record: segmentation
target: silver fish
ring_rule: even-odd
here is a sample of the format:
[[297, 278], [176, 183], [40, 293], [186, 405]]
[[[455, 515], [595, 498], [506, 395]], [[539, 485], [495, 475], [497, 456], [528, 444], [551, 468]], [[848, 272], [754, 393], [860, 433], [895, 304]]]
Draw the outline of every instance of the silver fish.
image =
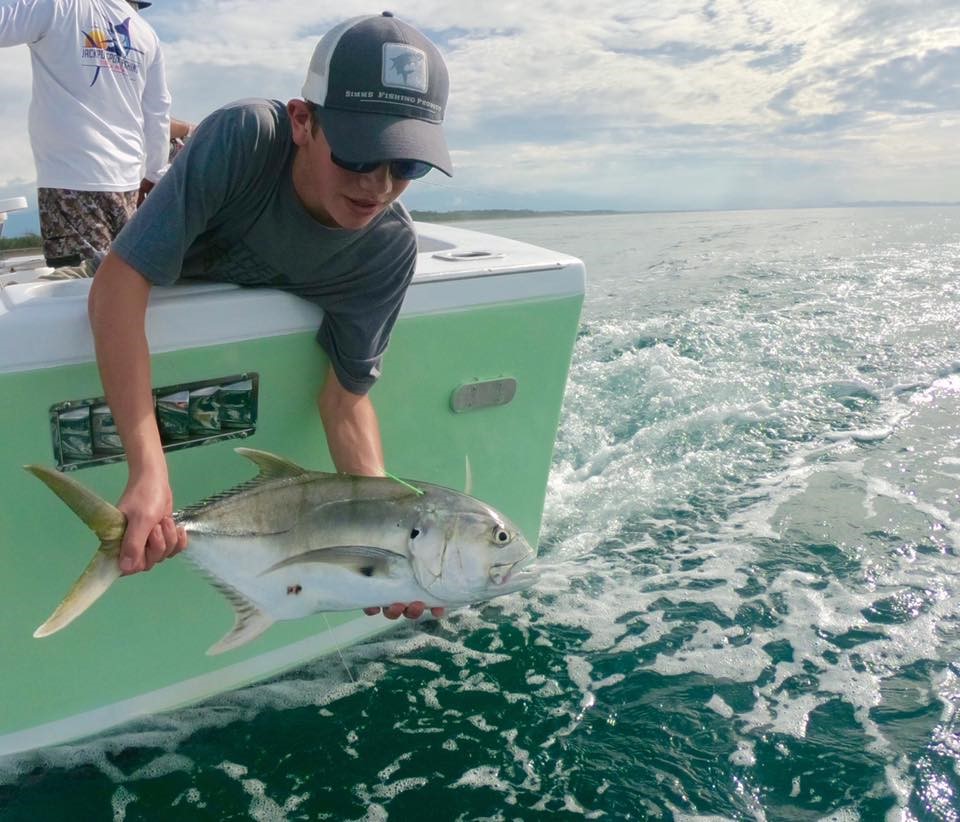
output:
[[[526, 588], [537, 578], [529, 566], [536, 554], [511, 520], [474, 497], [432, 484], [381, 477], [360, 477], [309, 471], [281, 457], [255, 449], [237, 448], [236, 452], [254, 462], [261, 471], [252, 480], [173, 514], [189, 535], [188, 557], [235, 608], [235, 627], [207, 651], [216, 654], [239, 647], [260, 635], [274, 622], [326, 611], [343, 611], [398, 602], [422, 601], [429, 607], [446, 607], [473, 603]], [[59, 631], [90, 607], [120, 575], [118, 560], [126, 519], [118, 509], [66, 475], [43, 466], [24, 466], [47, 485], [97, 534], [102, 542], [90, 563], [52, 615], [33, 633], [42, 638]]]

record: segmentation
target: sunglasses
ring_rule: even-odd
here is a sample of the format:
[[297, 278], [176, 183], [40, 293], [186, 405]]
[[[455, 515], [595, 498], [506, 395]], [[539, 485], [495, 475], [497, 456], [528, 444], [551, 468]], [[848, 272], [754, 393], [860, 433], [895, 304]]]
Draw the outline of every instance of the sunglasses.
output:
[[433, 168], [430, 164], [422, 161], [402, 159], [386, 161], [353, 162], [344, 160], [331, 153], [331, 160], [340, 168], [358, 174], [366, 174], [375, 171], [385, 163], [389, 165], [390, 174], [394, 179], [403, 180], [412, 180], [424, 177]]

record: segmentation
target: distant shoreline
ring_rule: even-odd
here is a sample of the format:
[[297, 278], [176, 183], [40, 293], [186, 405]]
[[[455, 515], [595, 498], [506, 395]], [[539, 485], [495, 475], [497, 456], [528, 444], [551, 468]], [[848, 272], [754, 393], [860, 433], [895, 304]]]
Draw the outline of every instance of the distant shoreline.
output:
[[411, 209], [410, 213], [414, 220], [429, 222], [448, 222], [491, 219], [506, 219], [536, 217], [565, 216], [604, 216], [630, 214], [641, 212], [612, 210], [545, 210], [519, 209], [498, 209], [435, 211]]
[[[417, 209], [409, 209], [414, 220], [439, 223], [469, 221], [558, 217], [620, 216], [644, 214], [686, 214], [749, 211], [805, 210], [824, 209], [865, 208], [960, 207], [960, 201], [947, 202], [929, 201], [857, 201], [820, 205], [810, 205], [763, 207], [664, 209], [631, 209], [627, 210], [607, 209], [576, 210], [496, 209], [476, 209], [441, 211]], [[0, 252], [20, 249], [26, 246], [35, 246], [39, 244], [39, 237], [34, 230], [21, 234], [0, 238]]]
[[439, 211], [411, 209], [410, 213], [414, 220], [426, 222], [447, 222], [546, 217], [591, 216], [622, 216], [634, 214], [656, 214], [717, 213], [745, 211], [809, 210], [824, 209], [863, 208], [960, 207], [960, 201], [950, 202], [924, 201], [856, 201], [822, 205], [726, 208], [720, 209], [644, 209], [622, 210], [607, 209], [579, 210], [490, 209]]

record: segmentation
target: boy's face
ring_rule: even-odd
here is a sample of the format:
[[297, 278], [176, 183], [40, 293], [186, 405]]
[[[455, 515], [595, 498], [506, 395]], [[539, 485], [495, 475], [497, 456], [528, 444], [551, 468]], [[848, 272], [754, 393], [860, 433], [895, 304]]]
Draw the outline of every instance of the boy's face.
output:
[[314, 218], [326, 226], [354, 230], [364, 227], [402, 194], [409, 184], [409, 180], [401, 180], [391, 177], [387, 163], [382, 165], [372, 172], [361, 174], [342, 169], [333, 162], [329, 145], [319, 127], [314, 128], [313, 119], [306, 104], [300, 100], [291, 100], [287, 106], [293, 129], [293, 139], [298, 148], [293, 165], [293, 180], [294, 188], [303, 205]]

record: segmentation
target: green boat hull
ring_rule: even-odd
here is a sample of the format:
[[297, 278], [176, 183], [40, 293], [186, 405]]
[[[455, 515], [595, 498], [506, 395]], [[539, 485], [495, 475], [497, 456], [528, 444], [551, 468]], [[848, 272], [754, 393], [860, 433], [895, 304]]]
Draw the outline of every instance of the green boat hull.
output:
[[[102, 393], [95, 363], [86, 361], [0, 372], [0, 486], [4, 498], [0, 512], [0, 595], [4, 616], [0, 626], [0, 756], [94, 734], [136, 716], [177, 707], [270, 675], [389, 628], [394, 623], [358, 612], [325, 614], [276, 624], [253, 643], [221, 656], [207, 656], [205, 651], [231, 628], [233, 608], [181, 557], [162, 564], [149, 573], [121, 579], [90, 610], [63, 631], [39, 641], [32, 636], [88, 562], [97, 540], [59, 500], [21, 468], [27, 463], [57, 464], [50, 428], [51, 407]], [[469, 457], [475, 494], [516, 521], [533, 545], [537, 541], [556, 429], [582, 301], [581, 293], [535, 295], [507, 302], [489, 301], [458, 309], [405, 311], [396, 327], [381, 378], [371, 394], [380, 418], [388, 468], [392, 473], [462, 489]], [[326, 365], [311, 329], [162, 351], [153, 357], [153, 385], [174, 385], [240, 374], [258, 375], [257, 428], [243, 439], [225, 439], [169, 452], [168, 458], [176, 507], [184, 507], [252, 476], [255, 469], [232, 450], [241, 444], [278, 453], [312, 469], [331, 468], [314, 398]], [[108, 500], [118, 499], [126, 479], [126, 463], [114, 460], [81, 468], [73, 476]], [[452, 399], [461, 388], [499, 380], [515, 381], [516, 394], [503, 403], [479, 401], [476, 407], [455, 411]]]

